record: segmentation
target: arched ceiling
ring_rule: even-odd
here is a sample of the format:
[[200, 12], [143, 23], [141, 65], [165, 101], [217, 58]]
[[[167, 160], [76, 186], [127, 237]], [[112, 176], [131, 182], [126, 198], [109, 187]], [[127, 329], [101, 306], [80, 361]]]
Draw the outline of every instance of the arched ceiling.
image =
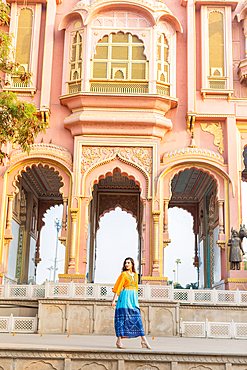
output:
[[59, 191], [59, 190], [63, 185], [62, 179], [59, 175], [54, 169], [47, 166], [38, 165], [38, 166], [29, 167], [24, 171], [22, 172], [22, 176], [25, 181], [30, 188], [36, 195], [38, 198], [47, 199], [61, 198], [62, 196]]
[[210, 175], [205, 172], [204, 171], [193, 168], [182, 171], [173, 177], [171, 184], [172, 196], [172, 201], [177, 200], [181, 201], [182, 200], [199, 201], [209, 186], [214, 180]]

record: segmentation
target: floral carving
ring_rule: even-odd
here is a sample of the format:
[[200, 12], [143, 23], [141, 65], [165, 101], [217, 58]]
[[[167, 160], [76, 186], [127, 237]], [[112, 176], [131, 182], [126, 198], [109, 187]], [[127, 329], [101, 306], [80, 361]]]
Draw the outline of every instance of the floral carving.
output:
[[203, 131], [211, 133], [213, 136], [214, 134], [214, 144], [218, 149], [218, 150], [222, 155], [224, 150], [223, 137], [223, 132], [222, 127], [220, 122], [218, 123], [211, 123], [209, 124], [205, 123], [201, 123], [201, 127]]
[[113, 159], [117, 156], [121, 158], [129, 161], [138, 165], [146, 170], [150, 175], [152, 172], [152, 148], [150, 147], [95, 147], [87, 146], [82, 147], [81, 172], [84, 174], [89, 168], [98, 163], [106, 160], [111, 158]]

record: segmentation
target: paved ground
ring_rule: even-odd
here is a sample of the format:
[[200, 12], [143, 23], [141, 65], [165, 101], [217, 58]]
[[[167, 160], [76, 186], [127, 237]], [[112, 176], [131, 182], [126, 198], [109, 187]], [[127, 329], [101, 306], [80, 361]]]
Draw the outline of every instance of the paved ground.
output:
[[[53, 334], [44, 334], [42, 338], [39, 334], [16, 334], [16, 335], [0, 333], [0, 349], [42, 350], [53, 350], [76, 351], [80, 350], [93, 351], [97, 350], [102, 351], [123, 351], [132, 352], [149, 351], [140, 347], [140, 339], [128, 339], [123, 340], [123, 344], [127, 347], [124, 351], [115, 347], [115, 337], [111, 336], [85, 335], [70, 335], [72, 336]], [[172, 337], [155, 337], [153, 341], [152, 338], [148, 337], [149, 342], [153, 348], [152, 352], [175, 354], [204, 354], [221, 355], [225, 354], [232, 355], [246, 355], [247, 349], [247, 340], [225, 339], [186, 338]]]

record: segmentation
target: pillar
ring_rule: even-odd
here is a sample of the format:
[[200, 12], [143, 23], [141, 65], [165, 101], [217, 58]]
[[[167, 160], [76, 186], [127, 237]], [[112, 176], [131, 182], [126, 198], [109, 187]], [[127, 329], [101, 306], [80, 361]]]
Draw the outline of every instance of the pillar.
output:
[[78, 208], [71, 208], [70, 212], [71, 214], [71, 239], [70, 244], [69, 263], [69, 274], [73, 274], [75, 269], [75, 265], [76, 249], [76, 238], [77, 224], [77, 220]]
[[159, 276], [159, 225], [160, 211], [153, 211], [153, 254], [153, 267], [152, 276]]
[[247, 15], [245, 15], [244, 22], [243, 21], [244, 26], [244, 30], [245, 42], [245, 58], [247, 58]]
[[226, 238], [225, 234], [224, 217], [224, 201], [218, 201], [219, 213], [219, 233], [217, 242], [216, 242], [221, 249], [221, 278], [223, 279], [226, 274], [226, 261], [225, 263], [226, 257]]
[[67, 211], [68, 199], [69, 198], [65, 197], [63, 199], [63, 208], [62, 225], [61, 236], [58, 238], [61, 243], [65, 246], [66, 246], [67, 230]]
[[6, 226], [4, 238], [4, 248], [3, 263], [4, 273], [6, 273], [7, 275], [8, 265], [9, 245], [10, 241], [14, 238], [13, 237], [11, 234], [11, 228], [13, 209], [13, 205], [14, 195], [8, 195], [8, 199], [7, 214]]

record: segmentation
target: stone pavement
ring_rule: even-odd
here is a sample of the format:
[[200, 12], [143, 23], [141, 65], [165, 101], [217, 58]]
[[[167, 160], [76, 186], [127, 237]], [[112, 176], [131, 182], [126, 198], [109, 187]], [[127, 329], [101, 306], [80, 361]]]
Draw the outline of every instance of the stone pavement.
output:
[[124, 350], [117, 349], [115, 346], [116, 338], [112, 336], [86, 335], [71, 335], [69, 336], [61, 334], [44, 334], [42, 338], [39, 334], [16, 334], [15, 336], [7, 333], [0, 333], [0, 345], [1, 349], [12, 350], [26, 350], [34, 351], [38, 350], [53, 351], [81, 351], [85, 352], [90, 351], [121, 353], [150, 353], [198, 355], [220, 355], [243, 356], [247, 356], [247, 340], [225, 339], [191, 338], [169, 337], [155, 337], [153, 341], [151, 337], [147, 337], [154, 350], [141, 349], [140, 344], [140, 338], [130, 339], [124, 339], [123, 343], [127, 348]]

